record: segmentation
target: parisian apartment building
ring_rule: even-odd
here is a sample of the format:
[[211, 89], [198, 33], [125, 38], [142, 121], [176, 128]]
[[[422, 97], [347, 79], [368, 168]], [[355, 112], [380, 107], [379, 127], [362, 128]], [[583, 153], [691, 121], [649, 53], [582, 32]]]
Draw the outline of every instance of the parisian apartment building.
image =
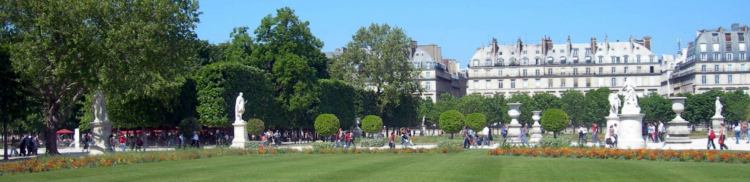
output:
[[697, 31], [695, 40], [689, 43], [687, 48], [680, 50], [675, 56], [675, 65], [669, 79], [664, 81], [663, 84], [672, 94], [683, 93], [702, 93], [714, 89], [718, 89], [724, 91], [730, 91], [741, 90], [747, 93], [750, 86], [750, 63], [748, 60], [747, 41], [748, 26], [735, 23], [728, 28], [720, 27], [713, 29], [705, 29]]
[[513, 94], [525, 94], [548, 93], [559, 96], [565, 91], [572, 89], [585, 93], [601, 87], [608, 87], [614, 91], [622, 87], [627, 79], [637, 85], [637, 91], [640, 96], [652, 92], [659, 93], [663, 76], [661, 57], [651, 52], [651, 37], [646, 36], [640, 39], [632, 38], [623, 41], [617, 40], [611, 41], [606, 37], [600, 42], [593, 36], [589, 42], [579, 43], [573, 43], [569, 36], [563, 43], [556, 43], [549, 37], [544, 37], [535, 43], [528, 43], [518, 40], [514, 43], [499, 43], [496, 39], [492, 39], [489, 45], [478, 48], [470, 60], [468, 67], [468, 84], [467, 94], [479, 94], [487, 96], [501, 94], [507, 97]]

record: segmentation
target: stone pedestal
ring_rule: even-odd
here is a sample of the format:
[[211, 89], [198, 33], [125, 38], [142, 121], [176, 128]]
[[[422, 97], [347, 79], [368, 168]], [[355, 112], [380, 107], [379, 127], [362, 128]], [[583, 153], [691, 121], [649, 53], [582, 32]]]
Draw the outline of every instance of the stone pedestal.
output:
[[[613, 135], [611, 134], [609, 129], [610, 127], [614, 127], [615, 129], [619, 128], [620, 124], [620, 118], [615, 114], [611, 114], [608, 116], [604, 118], [607, 120], [605, 131], [605, 137], [607, 138], [611, 136]], [[615, 128], [614, 125], [617, 125]]]
[[720, 128], [721, 128], [721, 124], [725, 123], [724, 122], [724, 117], [720, 115], [714, 115], [711, 119], [712, 123], [711, 126], [716, 134], [718, 136]]
[[90, 148], [89, 155], [97, 155], [113, 151], [110, 144], [109, 137], [112, 135], [111, 130], [111, 123], [108, 121], [95, 121], [90, 124], [92, 129], [92, 137], [94, 144]]
[[681, 114], [684, 110], [684, 103], [687, 97], [673, 97], [669, 99], [671, 99], [673, 104], [672, 107], [673, 111], [676, 113], [676, 117], [671, 121], [668, 124], [667, 132], [668, 136], [665, 142], [669, 144], [681, 144], [692, 143], [688, 135], [690, 134], [690, 130], [688, 126], [688, 121], [681, 118]]
[[81, 148], [80, 145], [81, 141], [80, 130], [81, 129], [77, 128], [75, 129], [74, 130], [74, 139], [73, 144], [74, 142], [74, 147], [77, 151], [78, 150]]
[[521, 103], [508, 103], [509, 108], [508, 113], [511, 118], [511, 122], [508, 126], [508, 132], [507, 136], [510, 140], [508, 141], [513, 144], [519, 144], [522, 142], [520, 138], [521, 132], [520, 127], [521, 129], [521, 126], [518, 121], [517, 119], [520, 114], [519, 107], [520, 109]]
[[247, 139], [246, 128], [246, 122], [241, 120], [240, 121], [236, 121], [232, 124], [234, 127], [234, 137], [232, 141], [231, 148], [238, 148], [242, 149], [245, 148]]
[[535, 144], [539, 143], [542, 137], [541, 129], [541, 125], [539, 123], [540, 115], [541, 111], [532, 111], [533, 115], [532, 118], [534, 121], [534, 123], [530, 132], [530, 143]]
[[641, 149], [645, 148], [645, 142], [642, 137], [642, 119], [644, 116], [644, 114], [619, 114], [620, 121], [618, 125], [618, 148], [623, 149]]

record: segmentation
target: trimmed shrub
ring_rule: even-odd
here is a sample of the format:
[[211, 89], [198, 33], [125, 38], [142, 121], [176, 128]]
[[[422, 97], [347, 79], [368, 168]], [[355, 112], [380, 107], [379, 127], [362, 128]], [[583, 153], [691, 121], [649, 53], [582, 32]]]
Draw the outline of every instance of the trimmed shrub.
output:
[[368, 115], [363, 118], [361, 122], [362, 128], [363, 131], [369, 133], [375, 133], [381, 131], [383, 126], [383, 122], [381, 118], [378, 116], [372, 115]]
[[465, 125], [475, 131], [479, 131], [483, 129], [487, 124], [486, 116], [484, 114], [480, 113], [473, 113], [466, 116], [466, 118]]
[[247, 123], [246, 128], [248, 134], [260, 135], [258, 134], [262, 133], [265, 128], [264, 127], [264, 122], [261, 120], [256, 118], [252, 118], [254, 119], [250, 119]]
[[554, 137], [556, 138], [557, 137], [557, 133], [562, 130], [568, 125], [570, 121], [568, 116], [563, 110], [559, 109], [549, 109], [544, 111], [542, 116], [541, 119], [541, 124], [543, 128], [547, 131], [551, 131], [554, 132]]
[[384, 147], [387, 142], [386, 138], [374, 139], [364, 138], [366, 139], [359, 139], [357, 140], [358, 146], [363, 147]]
[[437, 146], [437, 148], [440, 152], [445, 153], [461, 152], [464, 150], [462, 141], [458, 140], [443, 140], [445, 141], [440, 141]]
[[569, 139], [561, 138], [555, 138], [543, 137], [539, 142], [539, 147], [556, 147], [554, 148], [561, 147], [569, 147], [571, 142]]
[[453, 134], [461, 130], [464, 125], [464, 115], [458, 111], [456, 110], [450, 110], [444, 112], [440, 115], [439, 122], [439, 126], [444, 132]]
[[329, 136], [335, 134], [340, 126], [339, 120], [335, 115], [331, 114], [321, 114], [316, 117], [314, 124], [315, 131], [320, 135], [325, 136]]

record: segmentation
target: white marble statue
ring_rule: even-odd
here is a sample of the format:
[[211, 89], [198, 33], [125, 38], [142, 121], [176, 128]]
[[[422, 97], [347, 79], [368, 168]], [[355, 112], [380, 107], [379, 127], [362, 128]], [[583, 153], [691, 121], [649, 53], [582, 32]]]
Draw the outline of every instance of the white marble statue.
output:
[[715, 104], [715, 115], [713, 116], [721, 116], [722, 111], [723, 107], [723, 106], [720, 101], [720, 97], [716, 97]]
[[610, 106], [610, 115], [616, 115], [619, 113], [619, 109], [621, 105], [621, 102], [618, 95], [614, 93], [610, 93], [608, 98]]
[[624, 103], [622, 108], [621, 114], [640, 114], [640, 108], [638, 104], [638, 101], [637, 94], [635, 91], [635, 84], [631, 81], [633, 80], [626, 80], [625, 83], [625, 87], [624, 87], [620, 90], [620, 94], [624, 96]]
[[244, 98], [243, 99], [243, 94], [244, 93], [240, 92], [236, 100], [235, 111], [235, 121], [239, 121], [237, 122], [243, 121], [242, 118], [243, 114], [245, 111], [245, 106], [246, 102]]
[[101, 91], [97, 91], [94, 97], [93, 105], [94, 113], [94, 122], [101, 122], [108, 121], [108, 117], [107, 115], [105, 103], [103, 94]]

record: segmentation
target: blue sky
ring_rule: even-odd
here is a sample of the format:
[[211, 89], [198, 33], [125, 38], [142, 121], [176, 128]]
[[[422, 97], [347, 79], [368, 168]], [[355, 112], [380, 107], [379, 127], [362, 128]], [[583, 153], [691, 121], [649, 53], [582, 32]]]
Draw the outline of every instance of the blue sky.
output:
[[681, 40], [683, 48], [695, 38], [695, 32], [700, 29], [716, 28], [720, 26], [728, 27], [733, 23], [750, 24], [750, 0], [714, 1], [700, 1], [696, 0], [674, 1], [638, 0], [627, 1], [615, 0], [611, 1], [579, 0], [541, 1], [447, 1], [433, 0], [401, 1], [389, 0], [367, 1], [336, 1], [322, 0], [296, 1], [204, 0], [200, 2], [201, 20], [196, 30], [200, 39], [208, 40], [212, 43], [226, 42], [233, 27], [246, 26], [254, 30], [264, 16], [274, 13], [276, 9], [287, 6], [292, 8], [301, 19], [309, 21], [313, 34], [325, 43], [323, 51], [331, 51], [346, 44], [358, 28], [373, 23], [385, 23], [403, 28], [410, 37], [422, 44], [436, 43], [442, 47], [444, 58], [454, 58], [460, 61], [464, 68], [476, 48], [487, 44], [493, 36], [503, 43], [513, 43], [519, 38], [529, 43], [538, 43], [542, 36], [550, 36], [555, 43], [564, 42], [569, 34], [573, 42], [588, 42], [593, 35], [601, 42], [606, 34], [611, 41], [625, 41], [631, 36], [638, 38], [647, 35], [653, 37], [652, 50], [658, 54], [671, 54], [677, 51], [677, 41]]

